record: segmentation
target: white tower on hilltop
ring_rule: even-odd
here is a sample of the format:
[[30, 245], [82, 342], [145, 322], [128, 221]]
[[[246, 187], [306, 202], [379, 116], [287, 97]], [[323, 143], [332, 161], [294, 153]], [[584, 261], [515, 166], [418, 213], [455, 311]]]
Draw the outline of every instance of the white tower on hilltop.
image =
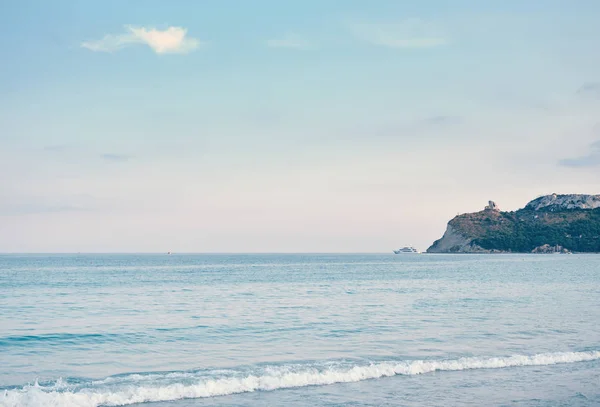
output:
[[500, 211], [500, 210], [495, 202], [490, 200], [488, 203], [488, 205], [483, 209], [487, 210], [496, 211]]

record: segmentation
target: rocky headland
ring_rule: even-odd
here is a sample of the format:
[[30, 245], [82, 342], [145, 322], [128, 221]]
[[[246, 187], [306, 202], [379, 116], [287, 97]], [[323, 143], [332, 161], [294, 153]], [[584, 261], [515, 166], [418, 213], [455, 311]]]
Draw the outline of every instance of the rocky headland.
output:
[[497, 205], [492, 201], [480, 212], [458, 215], [449, 222], [445, 234], [427, 249], [428, 253], [558, 253], [585, 252], [600, 252], [600, 195], [567, 194], [563, 195], [553, 194], [534, 199], [523, 208], [516, 211], [506, 212], [500, 211]]

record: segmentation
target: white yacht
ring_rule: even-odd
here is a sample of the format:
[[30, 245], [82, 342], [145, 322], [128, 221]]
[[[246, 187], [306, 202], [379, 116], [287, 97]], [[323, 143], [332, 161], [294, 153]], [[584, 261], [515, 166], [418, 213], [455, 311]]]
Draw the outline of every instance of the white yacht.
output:
[[413, 253], [417, 254], [420, 253], [417, 249], [411, 246], [406, 246], [394, 251], [393, 250], [394, 254], [400, 254]]

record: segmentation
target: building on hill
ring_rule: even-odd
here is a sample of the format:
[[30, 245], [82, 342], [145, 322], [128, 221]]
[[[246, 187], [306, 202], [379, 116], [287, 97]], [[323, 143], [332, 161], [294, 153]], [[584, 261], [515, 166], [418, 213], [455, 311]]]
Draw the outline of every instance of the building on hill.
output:
[[499, 207], [497, 205], [495, 202], [490, 200], [488, 203], [488, 205], [483, 209], [487, 210], [496, 211], [500, 211]]

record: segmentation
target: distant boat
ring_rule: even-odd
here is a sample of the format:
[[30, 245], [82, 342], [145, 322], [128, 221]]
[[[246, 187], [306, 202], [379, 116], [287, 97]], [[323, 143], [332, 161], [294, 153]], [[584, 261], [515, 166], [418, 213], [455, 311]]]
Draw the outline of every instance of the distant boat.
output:
[[393, 250], [394, 254], [408, 254], [412, 253], [417, 254], [420, 252], [417, 249], [411, 246], [406, 246], [397, 250]]
[[170, 255], [173, 253], [170, 251], [169, 250], [167, 254]]

